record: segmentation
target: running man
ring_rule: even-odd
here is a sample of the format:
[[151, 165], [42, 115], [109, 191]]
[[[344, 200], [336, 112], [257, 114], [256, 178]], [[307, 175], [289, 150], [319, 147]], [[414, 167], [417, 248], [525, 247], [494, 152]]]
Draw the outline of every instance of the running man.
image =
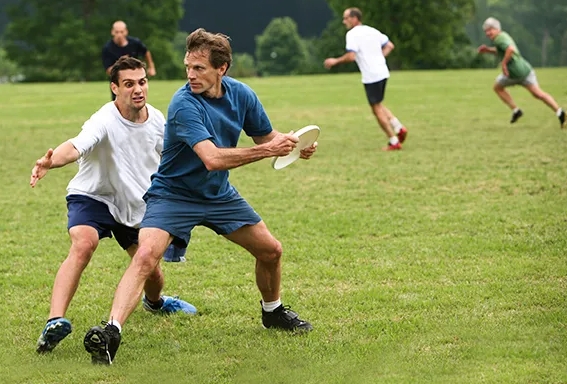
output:
[[389, 139], [388, 145], [382, 149], [388, 151], [403, 149], [401, 145], [406, 139], [408, 131], [402, 124], [383, 103], [387, 81], [390, 75], [386, 60], [386, 58], [394, 48], [394, 44], [390, 41], [388, 37], [376, 29], [366, 25], [362, 24], [362, 12], [357, 8], [347, 8], [343, 14], [343, 23], [348, 31], [346, 35], [346, 53], [338, 58], [327, 58], [324, 62], [324, 66], [328, 69], [340, 64], [356, 61], [359, 68], [369, 104], [379, 124]]
[[501, 63], [502, 73], [496, 79], [493, 89], [502, 101], [512, 110], [511, 123], [515, 123], [523, 114], [522, 110], [516, 105], [510, 94], [505, 88], [510, 86], [521, 85], [527, 89], [535, 98], [541, 100], [555, 112], [562, 128], [566, 128], [566, 116], [564, 111], [559, 106], [552, 96], [542, 90], [538, 84], [535, 72], [528, 61], [522, 57], [514, 41], [509, 34], [501, 30], [501, 23], [496, 19], [490, 16], [483, 24], [483, 29], [487, 37], [493, 41], [494, 47], [489, 47], [484, 44], [478, 47], [478, 52], [482, 54], [487, 53], [497, 55]]
[[[310, 331], [313, 327], [288, 307], [283, 306], [280, 299], [282, 245], [270, 232], [260, 217], [229, 182], [229, 170], [269, 157], [287, 155], [294, 149], [298, 141], [293, 135], [280, 133], [274, 130], [262, 105], [254, 92], [246, 85], [225, 75], [232, 61], [232, 50], [227, 36], [198, 29], [188, 36], [184, 61], [189, 82], [174, 94], [168, 109], [163, 157], [157, 173], [153, 175], [151, 186], [144, 198], [148, 206], [141, 225], [138, 249], [116, 290], [109, 321], [104, 327], [96, 326], [89, 330], [84, 338], [85, 349], [91, 354], [93, 363], [111, 364], [120, 344], [122, 327], [136, 306], [146, 281], [157, 266], [163, 252], [170, 243], [186, 247], [192, 229], [198, 225], [205, 226], [249, 251], [256, 259], [256, 283], [261, 294], [262, 322], [264, 327], [296, 331]], [[254, 147], [236, 148], [242, 130], [255, 141]], [[316, 144], [301, 152], [301, 157], [308, 160], [316, 150]]]
[[[117, 96], [116, 101], [107, 103], [85, 122], [79, 135], [48, 151], [42, 158], [38, 159], [32, 171], [30, 182], [32, 187], [51, 170], [78, 161], [80, 170], [67, 186], [68, 228], [71, 244], [69, 254], [60, 267], [54, 282], [49, 317], [37, 343], [37, 352], [42, 353], [52, 351], [59, 342], [72, 331], [71, 322], [64, 317], [78, 286], [81, 275], [88, 264], [101, 238], [114, 236], [119, 244], [132, 257], [137, 249], [139, 226], [145, 211], [145, 204], [142, 197], [149, 186], [151, 174], [157, 170], [162, 150], [165, 119], [161, 112], [146, 103], [148, 86], [144, 64], [135, 58], [120, 58], [113, 66], [110, 73], [112, 90]], [[190, 304], [176, 298], [160, 295], [165, 280], [157, 264], [142, 283], [145, 290], [143, 306], [146, 310], [156, 313], [170, 313], [180, 311], [194, 314], [197, 310]]]
[[[147, 76], [151, 77], [156, 75], [156, 71], [154, 62], [151, 53], [141, 40], [137, 38], [128, 36], [128, 31], [126, 23], [120, 20], [113, 23], [111, 31], [112, 38], [105, 44], [102, 50], [102, 60], [105, 71], [109, 77], [113, 64], [120, 58], [126, 56], [137, 58], [139, 59], [143, 57], [147, 64]], [[111, 94], [112, 100], [115, 100], [116, 96], [112, 91]]]

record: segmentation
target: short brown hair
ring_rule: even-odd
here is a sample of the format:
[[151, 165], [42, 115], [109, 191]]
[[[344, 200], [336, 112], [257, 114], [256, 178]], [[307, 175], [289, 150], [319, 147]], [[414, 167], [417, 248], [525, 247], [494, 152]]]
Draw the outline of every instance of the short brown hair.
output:
[[123, 70], [132, 69], [132, 70], [137, 69], [143, 68], [145, 71], [146, 67], [145, 64], [141, 61], [135, 58], [125, 56], [127, 57], [122, 57], [118, 59], [112, 67], [110, 74], [110, 82], [119, 85], [119, 72]]
[[355, 7], [351, 7], [353, 8], [348, 8], [347, 11], [349, 12], [349, 16], [351, 17], [355, 17], [360, 21], [362, 21], [362, 13], [360, 9]]
[[223, 64], [227, 63], [227, 72], [231, 65], [232, 59], [232, 48], [231, 48], [228, 36], [220, 33], [215, 33], [207, 32], [204, 28], [200, 28], [190, 33], [186, 40], [186, 50], [188, 53], [195, 52], [209, 52], [209, 63], [216, 69], [220, 68]]

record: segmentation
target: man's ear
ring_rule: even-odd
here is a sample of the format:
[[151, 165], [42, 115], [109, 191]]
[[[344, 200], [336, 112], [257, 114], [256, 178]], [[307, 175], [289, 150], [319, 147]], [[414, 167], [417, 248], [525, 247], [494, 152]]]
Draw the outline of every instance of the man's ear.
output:
[[118, 86], [113, 82], [112, 81], [110, 85], [111, 86], [111, 90], [116, 96], [117, 94]]

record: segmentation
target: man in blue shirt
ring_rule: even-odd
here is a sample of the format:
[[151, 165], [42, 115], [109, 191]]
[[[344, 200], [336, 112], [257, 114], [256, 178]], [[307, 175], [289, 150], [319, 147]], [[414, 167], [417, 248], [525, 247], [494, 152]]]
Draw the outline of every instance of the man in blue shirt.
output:
[[[283, 134], [274, 130], [257, 96], [247, 85], [225, 76], [232, 60], [230, 43], [225, 35], [211, 33], [199, 28], [188, 36], [185, 60], [188, 83], [175, 93], [169, 107], [161, 163], [144, 198], [147, 205], [140, 232], [138, 249], [116, 291], [109, 322], [103, 327], [97, 326], [90, 329], [85, 336], [84, 345], [95, 363], [111, 364], [119, 347], [121, 327], [135, 308], [148, 275], [154, 270], [167, 246], [172, 242], [179, 246], [187, 246], [191, 230], [197, 225], [206, 226], [249, 251], [256, 259], [256, 282], [262, 296], [262, 322], [264, 327], [298, 331], [311, 331], [312, 326], [282, 304], [280, 298], [281, 262], [282, 247], [278, 240], [274, 238], [261, 218], [228, 181], [229, 170], [269, 157], [288, 155], [295, 147], [299, 139], [290, 134]], [[242, 130], [253, 139], [256, 145], [248, 148], [235, 148]], [[301, 152], [301, 158], [309, 159], [317, 149], [315, 144]]]

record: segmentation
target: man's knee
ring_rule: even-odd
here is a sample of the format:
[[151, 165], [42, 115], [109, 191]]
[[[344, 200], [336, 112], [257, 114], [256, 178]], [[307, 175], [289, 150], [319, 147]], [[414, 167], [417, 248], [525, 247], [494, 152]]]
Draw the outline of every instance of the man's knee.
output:
[[257, 254], [257, 259], [263, 262], [270, 263], [277, 263], [281, 258], [283, 251], [282, 245], [278, 240], [274, 238], [270, 244], [258, 255]]
[[92, 256], [98, 245], [98, 239], [91, 238], [87, 237], [82, 237], [84, 238], [74, 239], [72, 243], [71, 250], [69, 254], [68, 258], [84, 266], [85, 267], [89, 263]]
[[496, 82], [495, 84], [494, 82], [493, 89], [496, 93], [500, 93], [500, 92], [504, 91], [504, 88], [500, 83]]
[[149, 275], [155, 270], [164, 251], [157, 245], [150, 242], [146, 242], [138, 245], [138, 248], [133, 258], [133, 262], [137, 265], [139, 269], [145, 271]]

